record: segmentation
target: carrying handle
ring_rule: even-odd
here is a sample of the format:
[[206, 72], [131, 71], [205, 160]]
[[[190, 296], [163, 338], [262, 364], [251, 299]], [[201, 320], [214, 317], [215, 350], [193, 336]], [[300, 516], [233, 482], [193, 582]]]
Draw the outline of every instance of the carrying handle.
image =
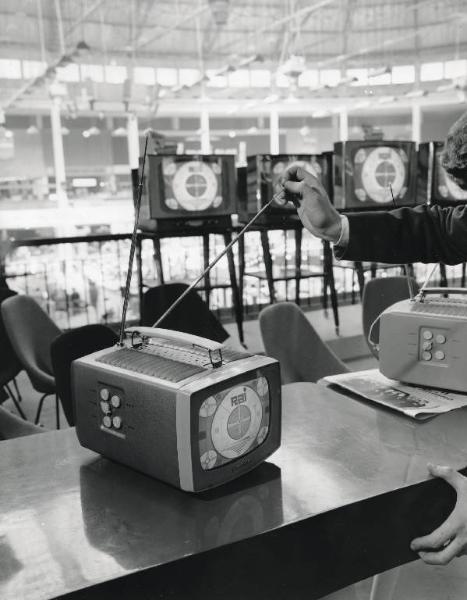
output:
[[218, 351], [224, 348], [224, 344], [203, 337], [178, 331], [163, 328], [145, 327], [134, 326], [126, 329], [126, 332], [130, 334], [139, 334], [142, 336], [149, 338], [155, 338], [160, 337], [177, 342], [194, 345], [205, 349], [209, 351]]
[[429, 294], [454, 294], [467, 295], [467, 289], [458, 287], [425, 287], [420, 290], [416, 297], [416, 300], [423, 302], [425, 296]]

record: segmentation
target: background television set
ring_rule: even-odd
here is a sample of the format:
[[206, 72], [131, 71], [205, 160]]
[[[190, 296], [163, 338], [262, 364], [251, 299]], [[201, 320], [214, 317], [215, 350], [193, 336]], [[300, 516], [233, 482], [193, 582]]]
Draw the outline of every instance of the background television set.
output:
[[396, 206], [413, 206], [417, 204], [416, 183], [416, 171], [417, 163], [415, 143], [407, 141], [365, 140], [341, 142], [334, 144], [334, 203], [337, 209], [344, 211], [390, 209], [394, 207], [389, 186], [391, 186]]
[[447, 173], [441, 164], [441, 159], [444, 143], [439, 141], [420, 143], [418, 153], [418, 194], [421, 202], [423, 197], [426, 203], [437, 205], [450, 205], [463, 204], [467, 203], [467, 190], [463, 190], [459, 186]]
[[[276, 155], [262, 154], [248, 157], [247, 166], [238, 170], [239, 190], [239, 217], [242, 222], [246, 222], [255, 214], [270, 200], [277, 190], [276, 185], [284, 170], [293, 162], [303, 162], [305, 168], [319, 177], [329, 193], [332, 187], [332, 153], [326, 153], [321, 155], [301, 154], [297, 155], [287, 154], [280, 154]], [[274, 202], [257, 222], [284, 226], [297, 224], [299, 220], [296, 209], [292, 203], [288, 203], [284, 206]]]
[[237, 213], [237, 201], [235, 159], [234, 155], [205, 155], [149, 154], [147, 158], [140, 224], [141, 228], [151, 230], [210, 225], [220, 227], [231, 225], [231, 215]]

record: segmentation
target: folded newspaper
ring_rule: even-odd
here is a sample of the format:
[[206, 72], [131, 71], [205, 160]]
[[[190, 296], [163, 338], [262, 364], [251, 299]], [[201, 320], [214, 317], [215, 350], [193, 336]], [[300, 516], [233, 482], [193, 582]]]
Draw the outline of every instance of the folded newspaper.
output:
[[426, 419], [448, 411], [467, 406], [467, 394], [461, 394], [448, 391], [410, 385], [386, 378], [378, 369], [366, 370], [324, 377], [322, 381], [333, 387], [336, 386], [352, 392], [364, 398], [395, 410], [415, 419]]

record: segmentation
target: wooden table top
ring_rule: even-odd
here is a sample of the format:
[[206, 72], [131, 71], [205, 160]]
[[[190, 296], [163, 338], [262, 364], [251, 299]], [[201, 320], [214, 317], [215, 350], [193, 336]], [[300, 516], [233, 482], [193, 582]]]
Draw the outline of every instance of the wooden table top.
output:
[[[311, 383], [295, 383], [283, 388], [283, 445], [266, 463], [234, 482], [202, 494], [190, 495], [101, 457], [79, 446], [74, 429], [70, 429], [0, 442], [0, 471], [2, 475], [0, 498], [0, 597], [4, 600], [59, 598], [214, 598], [213, 590], [222, 584], [222, 598], [262, 598], [283, 598], [318, 597], [370, 574], [413, 559], [407, 541], [441, 521], [453, 506], [454, 497], [445, 483], [427, 479], [426, 462], [449, 464], [458, 469], [467, 466], [467, 410], [454, 411], [423, 424]], [[377, 545], [379, 536], [394, 534], [391, 544]]]

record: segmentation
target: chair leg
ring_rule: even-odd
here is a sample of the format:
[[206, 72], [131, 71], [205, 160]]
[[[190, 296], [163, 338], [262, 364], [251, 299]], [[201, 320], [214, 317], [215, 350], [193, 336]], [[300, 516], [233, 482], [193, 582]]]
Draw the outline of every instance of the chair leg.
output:
[[4, 385], [5, 390], [6, 389], [7, 393], [13, 402], [19, 414], [23, 420], [27, 420], [27, 418], [24, 412], [19, 404], [19, 401], [12, 392], [8, 384], [8, 383]]
[[49, 393], [45, 393], [41, 398], [39, 402], [38, 408], [37, 410], [35, 419], [34, 424], [38, 425], [42, 408], [45, 398], [49, 395], [51, 395]]
[[56, 428], [57, 430], [60, 429], [60, 413], [59, 409], [60, 409], [59, 403], [59, 399], [57, 394], [55, 394], [55, 398], [56, 418]]
[[13, 384], [15, 388], [17, 396], [18, 403], [22, 401], [22, 397], [19, 390], [16, 380], [16, 378], [13, 378]]

